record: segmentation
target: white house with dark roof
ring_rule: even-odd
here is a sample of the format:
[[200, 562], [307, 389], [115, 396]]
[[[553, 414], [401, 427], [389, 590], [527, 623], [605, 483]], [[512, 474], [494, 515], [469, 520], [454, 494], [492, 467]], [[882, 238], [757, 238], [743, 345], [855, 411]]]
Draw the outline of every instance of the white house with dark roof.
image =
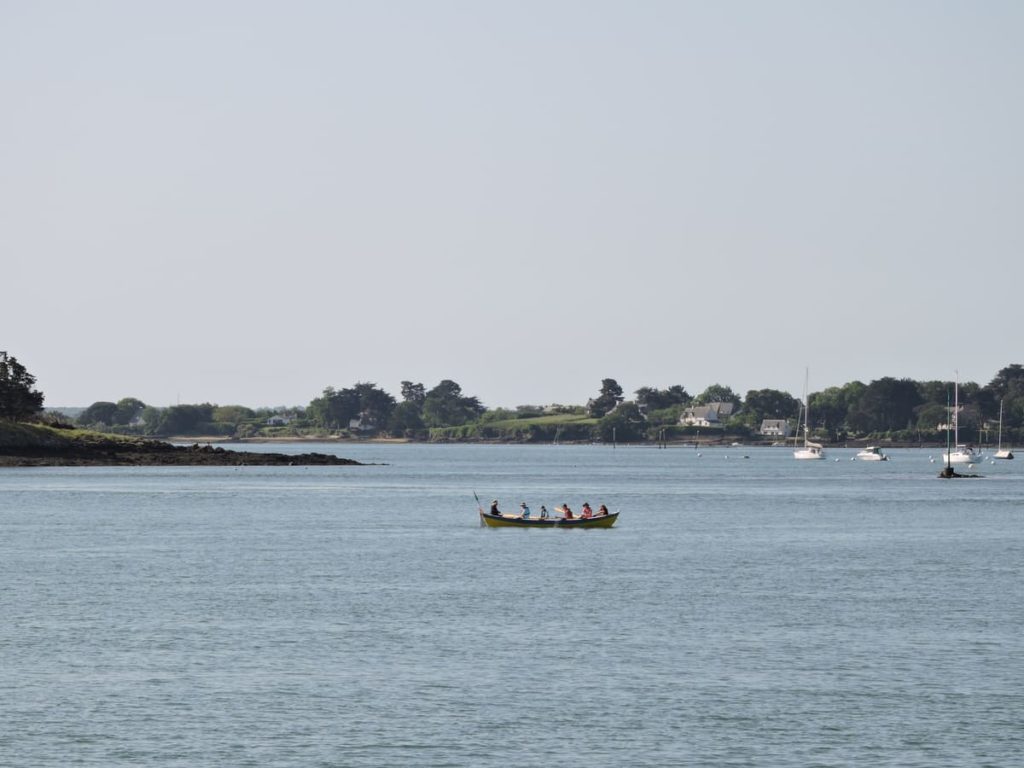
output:
[[760, 431], [760, 435], [765, 436], [787, 438], [790, 436], [791, 432], [788, 420], [782, 419], [764, 419], [761, 424]]
[[705, 405], [689, 407], [682, 412], [679, 423], [684, 426], [698, 426], [702, 427], [721, 426], [733, 414], [734, 406], [732, 402], [713, 402]]

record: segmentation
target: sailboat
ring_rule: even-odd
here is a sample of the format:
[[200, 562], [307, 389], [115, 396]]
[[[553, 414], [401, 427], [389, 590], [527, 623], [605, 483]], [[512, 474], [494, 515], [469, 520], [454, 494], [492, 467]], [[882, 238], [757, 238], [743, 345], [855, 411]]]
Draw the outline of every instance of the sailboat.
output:
[[1001, 399], [1000, 403], [999, 424], [997, 452], [991, 457], [994, 459], [1007, 459], [1005, 460], [1015, 459], [1011, 449], [1002, 449], [1001, 444], [1001, 437], [1003, 421], [1003, 402]]
[[[808, 389], [809, 373], [805, 370], [805, 376], [804, 399], [805, 404], [803, 410], [804, 443], [802, 448], [797, 448], [794, 452], [794, 458], [800, 460], [813, 460], [824, 459], [823, 449], [822, 445], [810, 441], [809, 436], [809, 404]], [[799, 416], [798, 418], [798, 434], [799, 432]]]
[[981, 454], [976, 452], [971, 446], [959, 443], [958, 430], [959, 405], [958, 400], [958, 372], [957, 370], [954, 392], [954, 405], [952, 417], [954, 432], [954, 444], [951, 450], [949, 447], [943, 457], [944, 462], [948, 465], [957, 464], [972, 464], [978, 462], [982, 459]]

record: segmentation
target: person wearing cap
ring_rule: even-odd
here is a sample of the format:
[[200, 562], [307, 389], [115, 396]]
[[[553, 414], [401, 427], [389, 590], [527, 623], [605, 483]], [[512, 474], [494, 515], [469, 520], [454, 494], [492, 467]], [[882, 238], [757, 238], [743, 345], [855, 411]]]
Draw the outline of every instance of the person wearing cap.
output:
[[492, 501], [490, 508], [490, 514], [496, 516], [501, 516], [501, 513], [498, 508], [498, 500], [496, 499]]
[[593, 514], [592, 510], [588, 502], [583, 502], [582, 508], [580, 517], [584, 519], [592, 518]]
[[521, 517], [524, 519], [530, 519], [531, 512], [525, 501], [521, 503], [520, 507], [521, 509]]

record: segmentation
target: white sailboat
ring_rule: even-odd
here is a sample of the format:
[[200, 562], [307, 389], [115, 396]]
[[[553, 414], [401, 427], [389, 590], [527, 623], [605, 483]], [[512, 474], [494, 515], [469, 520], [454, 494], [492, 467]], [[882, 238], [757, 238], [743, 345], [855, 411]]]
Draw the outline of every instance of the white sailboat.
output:
[[[823, 446], [809, 440], [809, 403], [808, 390], [809, 372], [805, 370], [804, 405], [803, 411], [804, 421], [804, 443], [802, 448], [797, 448], [794, 452], [794, 459], [803, 460], [815, 460], [824, 459]], [[798, 416], [798, 433], [799, 431], [799, 418]]]
[[1015, 459], [1011, 449], [1002, 449], [1001, 442], [1001, 437], [1003, 421], [1003, 400], [1000, 401], [999, 426], [997, 452], [991, 457], [994, 459], [1003, 459], [1008, 460]]
[[943, 454], [943, 460], [946, 465], [959, 464], [972, 464], [978, 462], [982, 459], [982, 455], [974, 450], [972, 446], [959, 443], [958, 430], [959, 405], [958, 400], [958, 372], [957, 370], [954, 393], [954, 405], [952, 417], [954, 432], [954, 446]]

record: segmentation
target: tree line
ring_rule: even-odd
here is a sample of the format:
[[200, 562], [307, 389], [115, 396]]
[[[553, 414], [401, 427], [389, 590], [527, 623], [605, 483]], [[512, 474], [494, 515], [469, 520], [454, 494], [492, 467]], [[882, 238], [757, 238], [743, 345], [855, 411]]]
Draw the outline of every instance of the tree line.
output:
[[[77, 425], [106, 431], [160, 436], [187, 435], [245, 437], [331, 433], [415, 438], [485, 437], [543, 440], [552, 438], [635, 441], [682, 437], [693, 431], [679, 426], [686, 409], [713, 403], [731, 403], [731, 414], [718, 428], [724, 435], [756, 436], [764, 419], [786, 420], [794, 427], [804, 404], [785, 391], [770, 389], [750, 390], [742, 397], [727, 386], [717, 383], [692, 396], [683, 385], [638, 388], [630, 399], [615, 379], [606, 378], [586, 405], [524, 405], [511, 409], [487, 409], [478, 397], [465, 394], [458, 383], [446, 378], [428, 390], [422, 382], [402, 381], [398, 398], [369, 381], [342, 388], [328, 386], [305, 406], [272, 409], [207, 403], [154, 407], [132, 397], [93, 403], [78, 416]], [[856, 381], [809, 394], [812, 433], [837, 442], [848, 438], [885, 437], [897, 440], [936, 439], [951, 419], [952, 381], [918, 381], [885, 377], [866, 384]], [[962, 438], [981, 441], [993, 429], [1002, 405], [1004, 439], [1019, 442], [1024, 436], [1024, 365], [1012, 364], [1001, 369], [988, 384], [960, 383], [958, 420]], [[0, 418], [11, 420], [39, 418], [44, 398], [35, 388], [35, 378], [12, 356], [0, 351]]]

